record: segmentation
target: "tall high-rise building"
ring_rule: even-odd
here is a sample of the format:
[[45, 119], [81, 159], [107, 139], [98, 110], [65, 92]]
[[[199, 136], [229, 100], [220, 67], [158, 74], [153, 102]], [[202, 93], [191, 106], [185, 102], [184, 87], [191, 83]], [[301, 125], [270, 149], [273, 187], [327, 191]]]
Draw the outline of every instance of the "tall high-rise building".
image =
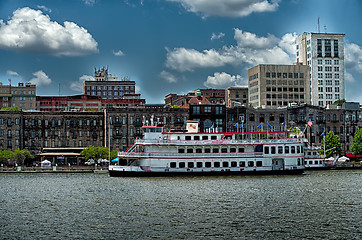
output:
[[301, 64], [310, 66], [310, 72], [311, 104], [317, 106], [326, 106], [333, 103], [337, 100], [345, 98], [344, 64], [344, 38], [345, 34], [315, 33], [302, 33], [296, 37], [296, 62]]

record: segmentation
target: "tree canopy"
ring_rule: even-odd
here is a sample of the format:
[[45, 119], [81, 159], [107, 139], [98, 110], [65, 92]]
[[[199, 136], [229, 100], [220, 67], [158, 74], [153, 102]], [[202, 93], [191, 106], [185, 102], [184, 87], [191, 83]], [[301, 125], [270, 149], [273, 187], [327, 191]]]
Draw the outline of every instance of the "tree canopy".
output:
[[[327, 150], [326, 151], [325, 153], [327, 158], [333, 156], [341, 154], [342, 150], [342, 145], [340, 141], [340, 137], [337, 135], [335, 135], [333, 131], [329, 131], [323, 139], [321, 145], [322, 145], [322, 149], [321, 153], [324, 154], [324, 150]], [[325, 140], [325, 145], [324, 143]], [[325, 146], [325, 149], [324, 148]]]
[[21, 111], [21, 109], [17, 106], [13, 107], [5, 107], [1, 108], [1, 110], [10, 111]]
[[107, 147], [104, 147], [100, 146], [96, 147], [91, 145], [87, 147], [82, 150], [81, 155], [84, 156], [85, 160], [94, 159], [94, 160], [101, 159], [107, 159], [108, 157], [109, 151]]
[[362, 128], [360, 128], [355, 134], [353, 139], [353, 143], [351, 149], [353, 154], [355, 155], [362, 154]]

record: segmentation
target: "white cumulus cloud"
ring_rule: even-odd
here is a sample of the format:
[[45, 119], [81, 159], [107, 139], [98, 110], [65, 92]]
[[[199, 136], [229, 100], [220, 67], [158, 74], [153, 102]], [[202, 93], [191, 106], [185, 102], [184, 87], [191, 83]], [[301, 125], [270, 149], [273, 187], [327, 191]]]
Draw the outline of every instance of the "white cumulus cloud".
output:
[[51, 20], [48, 15], [44, 15], [41, 10], [35, 10], [28, 7], [24, 7], [13, 12], [13, 16], [6, 23], [2, 20], [0, 20], [0, 48], [33, 53], [46, 54], [58, 56], [78, 56], [96, 53], [98, 52], [97, 46], [98, 44], [93, 38], [91, 34], [84, 28], [79, 26], [73, 22], [65, 21], [63, 25]]
[[244, 17], [256, 12], [267, 12], [274, 11], [278, 8], [278, 4], [279, 0], [168, 0], [168, 1], [180, 3], [187, 11], [195, 13], [200, 14], [204, 17], [210, 16], [233, 17]]
[[347, 43], [345, 46], [345, 67], [348, 69], [352, 69], [362, 73], [362, 47], [356, 44], [352, 43]]
[[20, 75], [16, 72], [11, 70], [7, 70], [6, 73], [8, 75], [19, 77]]
[[177, 82], [177, 78], [172, 74], [166, 71], [163, 71], [158, 75], [167, 82], [170, 83], [175, 83]]
[[233, 61], [233, 57], [224, 55], [213, 49], [205, 50], [202, 52], [192, 49], [180, 48], [176, 48], [172, 50], [173, 51], [168, 50], [166, 62], [166, 67], [179, 71], [183, 72], [184, 71], [192, 71], [196, 68], [211, 67], [219, 67], [224, 65]]
[[224, 37], [225, 35], [225, 34], [221, 32], [218, 34], [212, 33], [211, 40], [216, 40]]
[[246, 63], [250, 65], [267, 64], [293, 64], [293, 58], [288, 53], [292, 47], [291, 41], [293, 34], [288, 33], [280, 39], [270, 34], [266, 37], [257, 35], [249, 32], [244, 32], [239, 29], [234, 29], [235, 33], [234, 38], [237, 44], [229, 46], [224, 46], [220, 49], [216, 50], [214, 49], [204, 50], [201, 52], [194, 49], [176, 48], [168, 51], [166, 58], [166, 67], [182, 72], [188, 71], [192, 71], [196, 68], [219, 67], [224, 66], [228, 64], [239, 65]]
[[126, 55], [122, 52], [124, 51], [119, 50], [117, 51], [113, 50], [112, 53], [116, 56], [123, 56]]
[[223, 72], [220, 73], [215, 71], [214, 76], [208, 76], [206, 81], [204, 82], [204, 86], [205, 86], [209, 88], [226, 88], [234, 86], [240, 85], [242, 79], [240, 75], [233, 75], [233, 76], [227, 73]]
[[87, 81], [93, 81], [95, 80], [93, 76], [87, 75], [82, 75], [78, 80], [78, 81], [71, 83], [70, 88], [72, 90], [80, 92], [83, 92], [84, 88], [83, 90], [84, 82]]
[[46, 12], [52, 13], [51, 12], [53, 11], [51, 9], [43, 5], [38, 5], [37, 8], [44, 10]]
[[34, 84], [38, 87], [41, 86], [45, 86], [51, 84], [52, 80], [48, 77], [46, 73], [41, 70], [38, 71], [33, 73], [33, 77], [34, 76], [30, 81], [30, 83]]

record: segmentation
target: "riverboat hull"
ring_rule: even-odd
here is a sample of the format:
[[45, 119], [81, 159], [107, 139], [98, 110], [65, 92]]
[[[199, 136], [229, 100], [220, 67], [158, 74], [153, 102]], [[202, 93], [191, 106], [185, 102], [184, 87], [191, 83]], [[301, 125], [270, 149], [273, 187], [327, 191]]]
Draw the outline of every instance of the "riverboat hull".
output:
[[150, 177], [185, 176], [224, 176], [247, 175], [300, 175], [304, 173], [304, 169], [282, 170], [257, 170], [259, 171], [254, 170], [250, 171], [250, 170], [246, 171], [242, 170], [236, 171], [225, 170], [221, 171], [182, 171], [184, 172], [176, 171], [166, 171], [168, 170], [162, 171], [131, 171], [113, 170], [109, 169], [109, 176], [112, 177]]

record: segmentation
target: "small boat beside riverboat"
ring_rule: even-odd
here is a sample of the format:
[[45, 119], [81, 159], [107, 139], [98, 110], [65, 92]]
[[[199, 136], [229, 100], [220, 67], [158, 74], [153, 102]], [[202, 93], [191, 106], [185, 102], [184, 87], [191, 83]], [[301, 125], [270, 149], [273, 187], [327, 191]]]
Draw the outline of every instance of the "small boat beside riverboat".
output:
[[319, 146], [311, 146], [309, 145], [304, 148], [304, 153], [305, 153], [304, 157], [304, 161], [305, 169], [308, 170], [324, 170], [329, 169], [332, 167], [330, 163], [326, 160], [325, 155], [321, 155], [321, 147]]
[[135, 142], [127, 151], [118, 153], [118, 164], [109, 166], [109, 173], [112, 177], [135, 176], [156, 176], [179, 175], [234, 175], [257, 174], [302, 174], [304, 169], [304, 146], [307, 140], [303, 137], [289, 137], [291, 132], [287, 131], [271, 132], [227, 132], [223, 133], [213, 132], [197, 132], [198, 128], [198, 121], [186, 121], [187, 129], [183, 132], [175, 132], [167, 131], [161, 126], [143, 126], [144, 135], [143, 139], [137, 139]]

